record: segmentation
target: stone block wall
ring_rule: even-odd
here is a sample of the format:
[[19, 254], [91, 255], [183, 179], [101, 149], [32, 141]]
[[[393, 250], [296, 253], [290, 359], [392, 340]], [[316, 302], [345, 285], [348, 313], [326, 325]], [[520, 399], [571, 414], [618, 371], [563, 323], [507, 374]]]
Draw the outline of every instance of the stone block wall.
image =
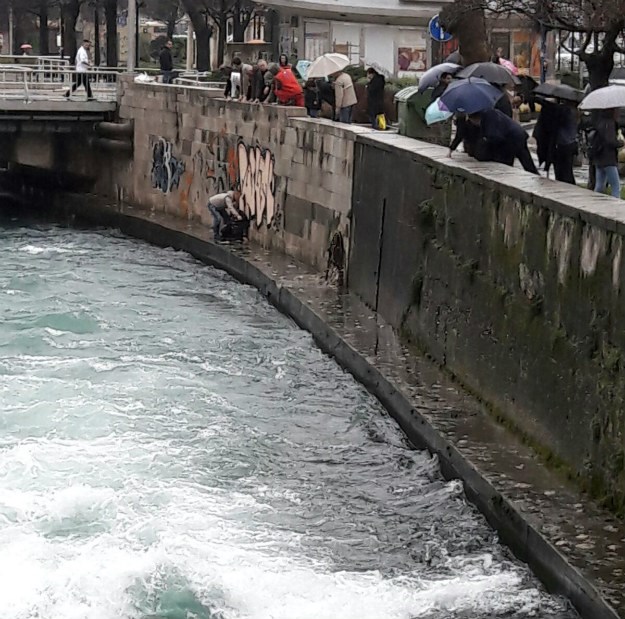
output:
[[525, 435], [540, 452], [563, 465], [612, 508], [625, 511], [625, 330], [622, 325], [625, 314], [625, 266], [624, 261], [625, 203], [496, 164], [449, 160], [443, 148], [395, 136], [368, 136], [356, 144], [352, 244], [348, 283], [365, 301], [493, 407], [494, 412]]
[[266, 247], [280, 250], [320, 270], [325, 269], [329, 244], [334, 234], [339, 231], [345, 243], [349, 237], [348, 216], [351, 202], [354, 138], [364, 129], [342, 127], [325, 121], [310, 121], [303, 109], [225, 101], [202, 89], [165, 88], [151, 84], [137, 84], [126, 79], [120, 86], [120, 119], [134, 121], [134, 155], [132, 160], [116, 167], [111, 177], [103, 173], [98, 193], [115, 192], [119, 198], [132, 203], [189, 219], [198, 219], [210, 226], [211, 220], [206, 204], [210, 196], [237, 186], [242, 190], [242, 205], [252, 221], [251, 238]]

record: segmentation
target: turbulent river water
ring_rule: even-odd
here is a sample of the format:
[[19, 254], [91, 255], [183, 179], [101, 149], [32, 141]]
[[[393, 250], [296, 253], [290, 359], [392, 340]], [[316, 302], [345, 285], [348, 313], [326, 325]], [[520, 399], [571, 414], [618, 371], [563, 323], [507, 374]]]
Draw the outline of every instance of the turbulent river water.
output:
[[181, 253], [155, 248], [108, 231], [75, 231], [52, 226], [25, 226], [17, 222], [0, 226], [0, 584], [1, 619], [355, 619], [575, 617], [562, 600], [546, 594], [525, 567], [513, 560], [478, 513], [464, 500], [461, 483], [443, 481], [435, 459], [411, 448], [375, 399], [313, 345], [312, 338], [272, 308], [255, 291]]

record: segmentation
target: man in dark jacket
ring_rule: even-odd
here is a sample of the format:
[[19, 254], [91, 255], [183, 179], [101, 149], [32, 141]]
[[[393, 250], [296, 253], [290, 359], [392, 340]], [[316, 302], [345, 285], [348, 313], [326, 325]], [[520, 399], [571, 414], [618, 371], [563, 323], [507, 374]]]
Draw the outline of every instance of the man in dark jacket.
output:
[[527, 145], [528, 137], [523, 127], [500, 111], [493, 109], [474, 114], [469, 117], [471, 123], [480, 127], [482, 139], [487, 143], [490, 151], [493, 155], [492, 160], [512, 166], [515, 158], [519, 160], [524, 170], [534, 174], [538, 174], [537, 170]]
[[431, 96], [431, 101], [434, 101], [442, 96], [451, 82], [453, 78], [452, 74], [444, 72], [440, 76], [439, 81], [437, 85], [434, 89]]
[[384, 76], [376, 71], [373, 67], [367, 70], [367, 94], [368, 114], [374, 129], [380, 128], [377, 125], [377, 117], [384, 114], [384, 99], [385, 85], [386, 81]]
[[271, 89], [269, 85], [267, 85], [265, 77], [268, 71], [268, 64], [266, 60], [260, 59], [257, 63], [256, 67], [254, 68], [251, 80], [251, 100], [255, 102], [264, 102], [269, 96]]
[[168, 40], [160, 52], [159, 59], [160, 70], [163, 76], [163, 83], [167, 84], [171, 84], [174, 76], [174, 70], [172, 52], [173, 44], [172, 40]]
[[595, 192], [603, 193], [607, 185], [610, 185], [611, 195], [616, 198], [620, 198], [620, 180], [618, 170], [618, 149], [624, 145], [618, 138], [618, 109], [609, 109], [600, 111], [596, 120], [590, 146], [591, 152], [591, 157], [596, 169], [596, 175]]

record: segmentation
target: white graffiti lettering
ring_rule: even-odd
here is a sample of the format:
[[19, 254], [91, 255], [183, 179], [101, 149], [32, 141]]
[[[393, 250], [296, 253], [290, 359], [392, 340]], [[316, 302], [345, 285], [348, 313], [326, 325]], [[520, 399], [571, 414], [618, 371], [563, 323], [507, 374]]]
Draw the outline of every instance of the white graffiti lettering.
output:
[[263, 149], [259, 146], [249, 147], [241, 142], [238, 147], [238, 159], [241, 196], [240, 206], [249, 218], [256, 221], [256, 226], [260, 227], [264, 219], [269, 226], [272, 222], [276, 213], [274, 163], [274, 158], [270, 151]]

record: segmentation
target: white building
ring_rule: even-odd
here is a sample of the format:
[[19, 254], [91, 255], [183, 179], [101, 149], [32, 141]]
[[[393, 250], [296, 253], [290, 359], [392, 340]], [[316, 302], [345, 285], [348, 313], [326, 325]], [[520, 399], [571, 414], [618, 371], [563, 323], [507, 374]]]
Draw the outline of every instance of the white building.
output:
[[264, 5], [277, 11], [280, 16], [280, 51], [301, 59], [311, 60], [324, 53], [332, 51], [348, 54], [354, 64], [365, 64], [375, 62], [390, 72], [399, 75], [421, 71], [431, 66], [432, 54], [432, 42], [427, 28], [430, 19], [440, 11], [441, 4], [449, 0], [346, 0], [263, 0]]

